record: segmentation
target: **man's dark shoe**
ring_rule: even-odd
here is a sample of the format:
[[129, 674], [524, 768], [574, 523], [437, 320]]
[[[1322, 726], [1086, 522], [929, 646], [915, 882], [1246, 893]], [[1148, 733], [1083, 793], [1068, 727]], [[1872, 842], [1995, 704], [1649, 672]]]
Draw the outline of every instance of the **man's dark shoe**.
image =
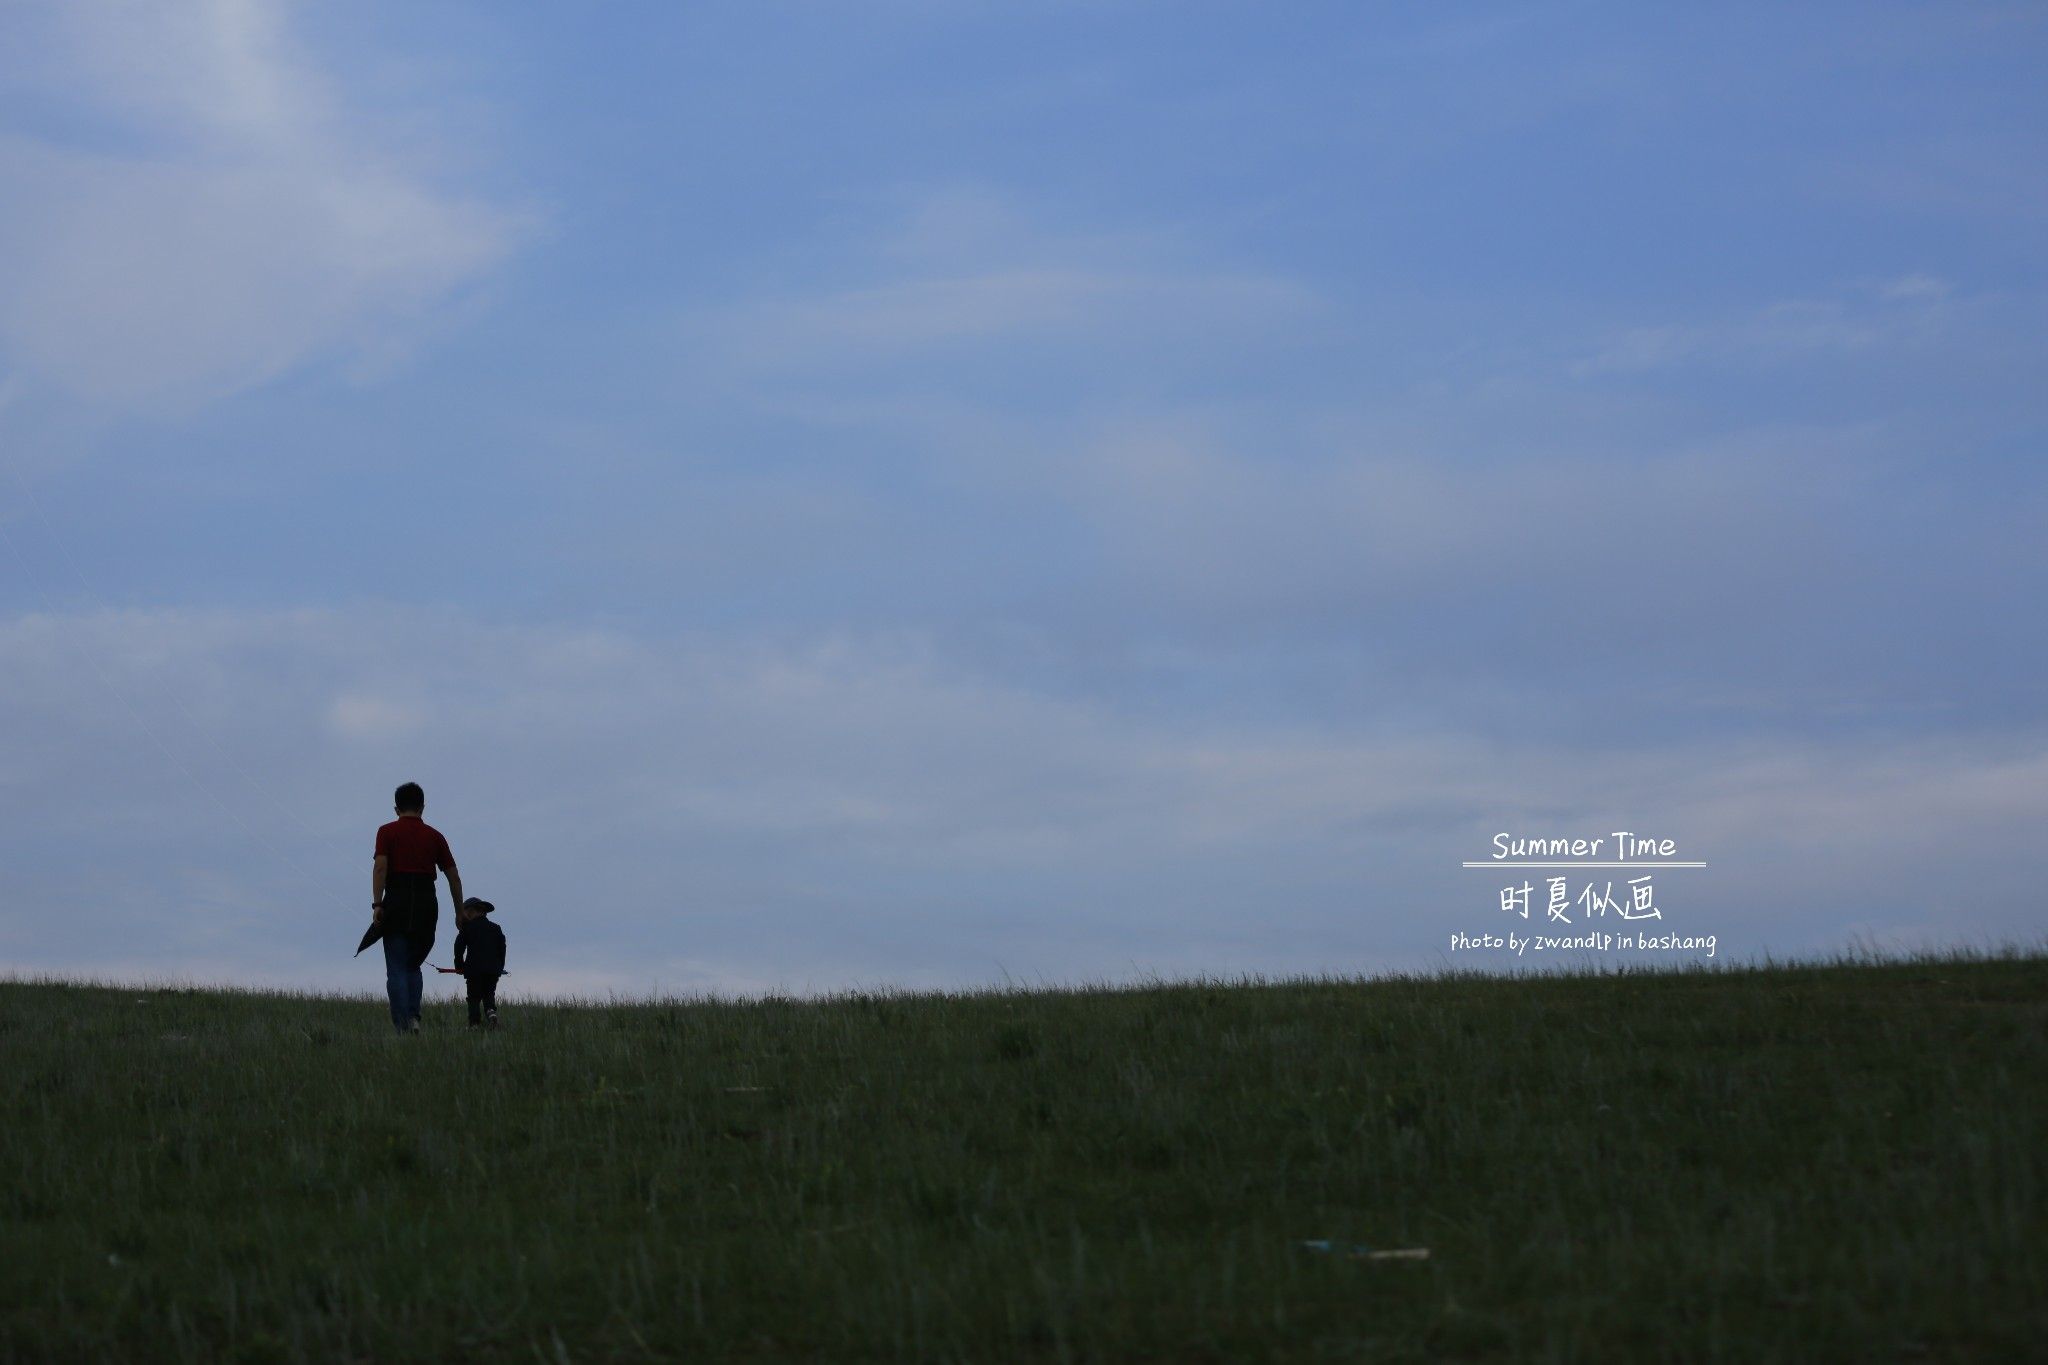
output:
[[416, 1016], [411, 1019], [408, 1030], [408, 1034], [416, 1036], [421, 1034], [422, 1030], [420, 1017]]
[[486, 1013], [486, 1027], [491, 1030], [496, 1030], [498, 1027], [498, 1016], [494, 1008]]

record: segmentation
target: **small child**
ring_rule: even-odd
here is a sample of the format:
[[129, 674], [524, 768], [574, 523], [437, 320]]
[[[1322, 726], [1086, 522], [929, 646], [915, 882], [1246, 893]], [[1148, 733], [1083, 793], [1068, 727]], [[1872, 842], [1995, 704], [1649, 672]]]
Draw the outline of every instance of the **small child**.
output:
[[457, 912], [458, 931], [454, 947], [454, 969], [466, 977], [469, 1026], [496, 1029], [498, 1022], [495, 993], [498, 977], [504, 974], [506, 947], [504, 933], [488, 917], [496, 908], [489, 902], [472, 897], [463, 902]]

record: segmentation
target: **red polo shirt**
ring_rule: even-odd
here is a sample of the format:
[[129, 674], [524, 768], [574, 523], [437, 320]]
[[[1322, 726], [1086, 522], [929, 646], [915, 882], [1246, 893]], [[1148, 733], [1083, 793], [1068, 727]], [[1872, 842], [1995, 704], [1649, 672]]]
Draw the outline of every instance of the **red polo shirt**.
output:
[[374, 854], [388, 858], [388, 873], [416, 873], [432, 876], [436, 867], [449, 874], [456, 872], [456, 865], [448, 844], [443, 835], [418, 816], [403, 816], [377, 829]]

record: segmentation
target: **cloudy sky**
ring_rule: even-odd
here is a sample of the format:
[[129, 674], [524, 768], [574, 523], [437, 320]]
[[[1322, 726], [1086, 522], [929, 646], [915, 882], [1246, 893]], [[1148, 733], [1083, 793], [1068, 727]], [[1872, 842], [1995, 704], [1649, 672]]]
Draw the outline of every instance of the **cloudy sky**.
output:
[[399, 780], [419, 780], [474, 892], [500, 904], [517, 985], [540, 992], [737, 992], [1516, 964], [1447, 948], [1451, 934], [1537, 927], [1501, 911], [1491, 835], [1657, 834], [1708, 867], [1656, 874], [1663, 932], [1716, 936], [1718, 958], [2041, 938], [2048, 802], [2048, 471], [2048, 22], [2033, 5], [1489, 6], [902, 0], [572, 6], [13, 0], [0, 20], [0, 971], [374, 989], [382, 968], [346, 956], [367, 916], [371, 837]]

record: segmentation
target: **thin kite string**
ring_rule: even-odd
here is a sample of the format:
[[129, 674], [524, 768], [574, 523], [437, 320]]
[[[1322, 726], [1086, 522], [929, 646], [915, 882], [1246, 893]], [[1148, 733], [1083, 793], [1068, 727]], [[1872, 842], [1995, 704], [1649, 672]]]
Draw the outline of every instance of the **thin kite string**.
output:
[[[344, 911], [348, 907], [338, 894], [250, 823], [240, 810], [226, 801], [215, 787], [202, 779], [165, 741], [128, 694], [116, 682], [95, 654], [88, 650], [95, 673], [165, 757], [260, 844]], [[17, 469], [9, 469], [51, 541], [65, 557], [80, 585], [108, 618], [114, 615], [113, 609], [89, 583], [77, 561], [62, 542], [32, 487]], [[174, 691], [160, 693], [172, 698], [193, 728], [204, 734], [217, 752], [256, 791], [309, 835], [320, 837], [234, 759]], [[8, 536], [9, 548], [42, 599], [53, 620], [61, 616], [41, 577], [33, 570], [16, 537]]]

